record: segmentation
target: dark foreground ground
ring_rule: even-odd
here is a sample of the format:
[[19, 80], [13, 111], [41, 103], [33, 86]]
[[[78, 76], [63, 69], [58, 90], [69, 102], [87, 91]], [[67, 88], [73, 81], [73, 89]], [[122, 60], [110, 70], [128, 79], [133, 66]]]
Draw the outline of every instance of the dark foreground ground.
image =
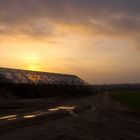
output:
[[140, 140], [140, 111], [136, 110], [133, 110], [111, 98], [108, 93], [104, 93], [106, 94], [101, 94], [87, 97], [83, 97], [75, 99], [68, 100], [64, 99], [53, 99], [55, 98], [45, 100], [41, 99], [28, 100], [2, 101], [0, 103], [0, 140]]

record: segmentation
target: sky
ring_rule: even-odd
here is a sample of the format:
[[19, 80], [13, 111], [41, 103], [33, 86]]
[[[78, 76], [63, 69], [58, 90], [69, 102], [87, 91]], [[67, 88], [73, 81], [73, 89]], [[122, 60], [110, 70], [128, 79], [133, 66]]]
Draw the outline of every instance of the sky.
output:
[[73, 74], [77, 75], [88, 82], [93, 84], [114, 83], [140, 83], [140, 7], [140, 0], [0, 0], [0, 67], [5, 67], [49, 72]]

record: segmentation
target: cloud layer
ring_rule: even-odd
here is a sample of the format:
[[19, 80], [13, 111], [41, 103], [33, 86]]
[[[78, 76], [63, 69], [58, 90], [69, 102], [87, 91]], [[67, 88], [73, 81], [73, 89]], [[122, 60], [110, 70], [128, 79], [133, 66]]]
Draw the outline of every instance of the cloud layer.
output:
[[[130, 41], [134, 43], [135, 46], [140, 46], [139, 41], [136, 40], [140, 37], [139, 33], [140, 29], [140, 1], [136, 0], [118, 0], [116, 1], [108, 0], [60, 0], [11, 0], [0, 0], [0, 36], [15, 35], [25, 36], [32, 37], [44, 37], [55, 36], [57, 33], [57, 28], [55, 27], [67, 25], [65, 26], [68, 31], [72, 29], [76, 32], [80, 28], [75, 27], [80, 27], [83, 29], [79, 31], [86, 31], [83, 33], [91, 34], [111, 36], [117, 36], [115, 37], [121, 36]], [[131, 38], [130, 36], [131, 33]]]

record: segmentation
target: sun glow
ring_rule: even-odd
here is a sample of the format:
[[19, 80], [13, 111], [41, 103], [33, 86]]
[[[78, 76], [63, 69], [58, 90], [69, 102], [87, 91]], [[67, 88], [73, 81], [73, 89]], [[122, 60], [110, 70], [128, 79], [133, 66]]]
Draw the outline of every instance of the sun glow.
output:
[[36, 65], [29, 65], [27, 69], [33, 71], [37, 71], [41, 70], [40, 66]]
[[26, 65], [28, 70], [37, 71], [41, 70], [41, 65], [40, 67], [41, 63], [41, 56], [40, 58], [39, 54], [34, 54], [36, 53], [32, 54], [26, 54], [24, 57], [25, 63], [28, 65]]

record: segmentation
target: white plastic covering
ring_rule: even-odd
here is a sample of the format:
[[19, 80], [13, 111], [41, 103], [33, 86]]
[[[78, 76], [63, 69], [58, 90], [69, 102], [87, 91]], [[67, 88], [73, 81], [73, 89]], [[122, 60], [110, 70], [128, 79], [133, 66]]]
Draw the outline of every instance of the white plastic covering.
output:
[[61, 74], [51, 73], [43, 72], [39, 72], [23, 70], [14, 69], [4, 68], [0, 68], [0, 82], [7, 83], [25, 84], [42, 84], [63, 85], [87, 85], [87, 83], [82, 80], [78, 77], [74, 75]]

